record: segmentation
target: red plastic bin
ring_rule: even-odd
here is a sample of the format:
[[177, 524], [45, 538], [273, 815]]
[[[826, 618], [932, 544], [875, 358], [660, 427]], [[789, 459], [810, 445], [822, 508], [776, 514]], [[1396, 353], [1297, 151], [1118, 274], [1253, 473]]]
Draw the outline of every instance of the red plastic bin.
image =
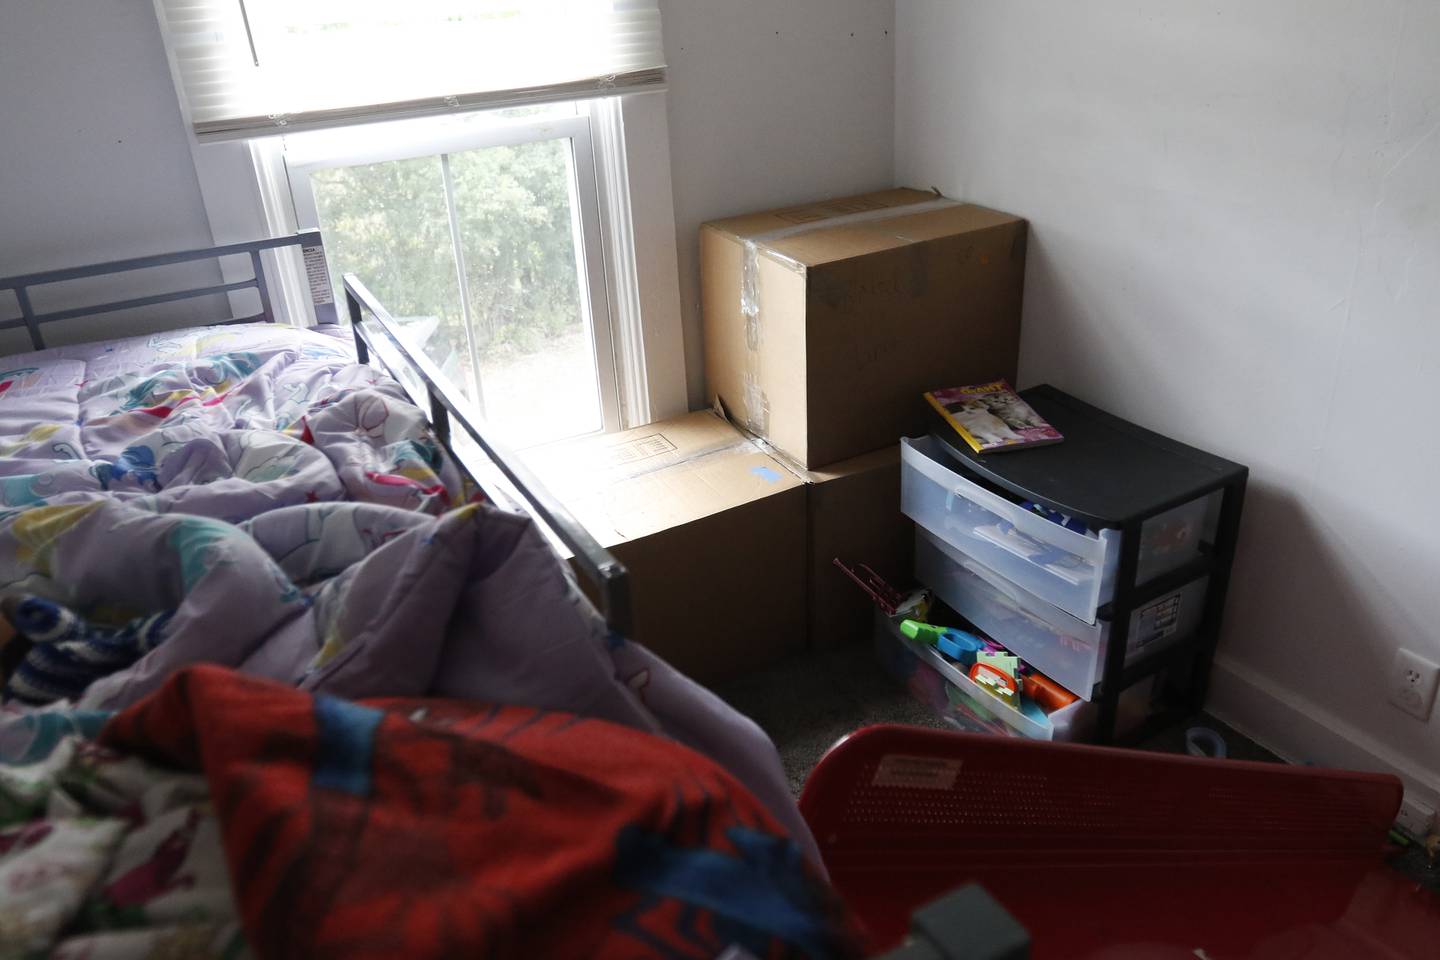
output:
[[1435, 897], [1383, 864], [1387, 834], [1401, 803], [1402, 785], [1392, 776], [1178, 756], [883, 725], [861, 729], [833, 746], [806, 781], [800, 808], [814, 832], [833, 881], [880, 950], [900, 942], [913, 909], [965, 883], [979, 882], [1030, 931], [1034, 958], [1131, 957], [1177, 958], [1284, 957], [1440, 957], [1440, 908]]

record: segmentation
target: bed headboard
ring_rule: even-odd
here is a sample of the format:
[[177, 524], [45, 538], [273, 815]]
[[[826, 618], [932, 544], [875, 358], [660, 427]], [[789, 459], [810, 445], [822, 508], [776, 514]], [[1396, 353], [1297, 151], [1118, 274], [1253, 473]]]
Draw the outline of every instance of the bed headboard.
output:
[[[21, 317], [0, 322], [0, 330], [27, 327], [34, 349], [45, 348], [41, 325], [70, 319], [250, 289], [257, 290], [261, 306], [260, 313], [223, 320], [216, 323], [275, 322], [269, 284], [261, 257], [261, 252], [289, 247], [300, 247], [303, 255], [310, 293], [319, 323], [338, 323], [338, 317], [330, 288], [320, 231], [310, 230], [287, 236], [32, 273], [0, 279], [0, 291], [12, 290], [19, 306]], [[81, 307], [37, 313], [31, 304], [30, 288], [86, 278], [106, 276], [194, 261], [213, 260], [223, 257], [249, 254], [253, 276], [248, 279], [189, 288]]]

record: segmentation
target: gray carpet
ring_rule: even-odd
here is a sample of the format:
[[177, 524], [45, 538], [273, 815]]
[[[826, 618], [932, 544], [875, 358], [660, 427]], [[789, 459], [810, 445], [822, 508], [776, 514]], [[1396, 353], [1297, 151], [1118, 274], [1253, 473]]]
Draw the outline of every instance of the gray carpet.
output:
[[868, 645], [819, 654], [796, 655], [773, 666], [714, 687], [715, 691], [735, 708], [755, 720], [773, 738], [780, 753], [792, 791], [798, 795], [805, 778], [826, 751], [837, 739], [861, 726], [877, 723], [899, 723], [938, 728], [945, 727], [926, 706], [911, 698], [897, 682], [883, 670]]

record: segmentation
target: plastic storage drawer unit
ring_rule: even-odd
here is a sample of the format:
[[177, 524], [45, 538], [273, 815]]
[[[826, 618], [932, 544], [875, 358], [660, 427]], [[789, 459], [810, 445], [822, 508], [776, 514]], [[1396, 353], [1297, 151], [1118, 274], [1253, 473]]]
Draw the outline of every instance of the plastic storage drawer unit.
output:
[[1093, 719], [1093, 708], [1083, 700], [1078, 700], [1046, 716], [1034, 717], [1009, 706], [974, 683], [959, 666], [949, 661], [932, 646], [903, 636], [896, 621], [877, 612], [875, 631], [876, 653], [885, 669], [907, 686], [912, 696], [926, 704], [947, 724], [962, 731], [1025, 737], [1044, 740], [1073, 740], [1082, 738]]
[[[1006, 582], [953, 547], [921, 529], [916, 537], [916, 576], [962, 616], [1018, 656], [1083, 699], [1090, 700], [1102, 675], [1111, 623], [1103, 620], [1090, 625]], [[1127, 666], [1149, 653], [1191, 636], [1198, 627], [1203, 614], [1208, 578], [1200, 578], [1139, 608], [1131, 614], [1126, 657]]]
[[[1095, 624], [1098, 610], [1113, 598], [1120, 551], [1120, 531], [1108, 528], [1087, 535], [1061, 526], [984, 487], [957, 470], [941, 446], [931, 437], [902, 440], [902, 511], [924, 529], [1044, 601], [1088, 623]], [[1148, 520], [1141, 529], [1137, 580], [1138, 584], [1180, 567], [1199, 556], [1202, 537], [1215, 496], [1198, 498]]]

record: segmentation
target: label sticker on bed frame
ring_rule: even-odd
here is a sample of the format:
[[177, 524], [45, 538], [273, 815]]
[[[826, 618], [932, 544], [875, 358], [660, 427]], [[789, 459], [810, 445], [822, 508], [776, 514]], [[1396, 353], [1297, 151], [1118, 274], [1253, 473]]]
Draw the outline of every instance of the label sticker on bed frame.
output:
[[308, 245], [302, 247], [302, 254], [309, 291], [317, 323], [323, 325], [339, 323], [339, 314], [330, 280], [327, 262], [322, 245]]
[[962, 760], [892, 754], [888, 754], [882, 758], [872, 779], [872, 786], [878, 786], [946, 790], [953, 788], [962, 765]]
[[334, 303], [334, 296], [323, 246], [313, 245], [303, 247], [302, 251], [307, 280], [312, 301], [317, 306]]

